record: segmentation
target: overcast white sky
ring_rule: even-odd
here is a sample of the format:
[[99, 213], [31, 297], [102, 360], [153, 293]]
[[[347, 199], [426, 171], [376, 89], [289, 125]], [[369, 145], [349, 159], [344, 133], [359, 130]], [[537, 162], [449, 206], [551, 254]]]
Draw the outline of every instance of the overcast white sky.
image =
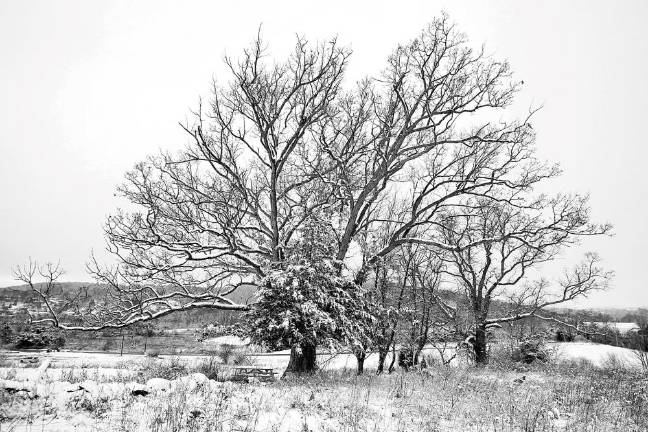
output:
[[[125, 171], [149, 154], [182, 146], [187, 141], [178, 125], [201, 96], [208, 96], [212, 77], [223, 77], [222, 54], [235, 55], [252, 40], [261, 22], [272, 52], [283, 53], [293, 44], [295, 32], [314, 40], [338, 35], [341, 42], [354, 49], [349, 78], [378, 73], [392, 47], [413, 37], [444, 9], [476, 46], [485, 43], [487, 51], [510, 61], [518, 79], [526, 82], [518, 105], [544, 104], [534, 123], [542, 156], [561, 163], [566, 172], [555, 190], [591, 192], [594, 219], [615, 224], [615, 237], [586, 242], [583, 249], [599, 251], [607, 268], [617, 271], [612, 290], [580, 303], [584, 306], [648, 306], [645, 246], [648, 242], [648, 209], [645, 165], [648, 154], [645, 130], [648, 113], [648, 4], [645, 0], [619, 2], [599, 1], [390, 1], [242, 1], [238, 2], [158, 1], [0, 1], [0, 286], [12, 285], [11, 266], [33, 259], [60, 261], [67, 270], [66, 280], [88, 280], [83, 268], [90, 251], [103, 249], [101, 223], [120, 204], [113, 194]], [[575, 257], [569, 253], [560, 265], [569, 265]]]

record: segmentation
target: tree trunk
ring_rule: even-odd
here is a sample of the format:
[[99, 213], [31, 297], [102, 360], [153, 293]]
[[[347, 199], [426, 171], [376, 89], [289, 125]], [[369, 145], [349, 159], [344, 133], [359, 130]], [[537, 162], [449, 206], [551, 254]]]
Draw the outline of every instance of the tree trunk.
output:
[[316, 347], [312, 345], [302, 345], [298, 347], [296, 346], [291, 348], [289, 363], [284, 373], [284, 377], [287, 373], [306, 374], [311, 374], [315, 372], [317, 368], [316, 361]]
[[392, 357], [390, 365], [388, 369], [388, 371], [390, 374], [395, 370], [394, 366], [396, 359], [397, 354], [396, 353], [396, 342], [393, 342], [392, 349]]
[[386, 348], [388, 349], [385, 349], [379, 348], [378, 355], [378, 357], [377, 374], [380, 374], [384, 372], [384, 369], [385, 361], [389, 351], [389, 347]]
[[357, 364], [357, 373], [358, 375], [362, 375], [364, 371], [364, 364], [366, 357], [366, 353], [362, 352], [364, 353], [358, 353], [356, 354]]
[[398, 366], [402, 368], [407, 372], [412, 367], [415, 365], [414, 360], [415, 360], [414, 355], [414, 350], [409, 346], [401, 347], [398, 356]]
[[487, 350], [486, 327], [483, 325], [477, 325], [475, 332], [475, 339], [473, 345], [475, 356], [475, 361], [477, 365], [484, 365], [488, 363]]
[[417, 366], [418, 365], [420, 364], [421, 359], [422, 347], [419, 346], [418, 345], [414, 351], [413, 365]]
[[422, 361], [421, 357], [424, 348], [428, 341], [428, 335], [429, 329], [425, 328], [422, 333], [417, 339], [417, 343], [414, 354], [414, 365], [419, 365]]

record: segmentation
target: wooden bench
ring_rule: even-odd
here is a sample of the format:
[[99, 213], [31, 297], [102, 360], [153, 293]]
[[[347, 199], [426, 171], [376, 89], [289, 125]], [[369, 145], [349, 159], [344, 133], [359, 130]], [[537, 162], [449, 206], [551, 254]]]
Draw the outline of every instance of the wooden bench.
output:
[[271, 382], [276, 380], [274, 370], [273, 368], [266, 368], [251, 366], [238, 366], [234, 368], [234, 374], [232, 379], [235, 381], [243, 381], [248, 382], [254, 379], [265, 382]]

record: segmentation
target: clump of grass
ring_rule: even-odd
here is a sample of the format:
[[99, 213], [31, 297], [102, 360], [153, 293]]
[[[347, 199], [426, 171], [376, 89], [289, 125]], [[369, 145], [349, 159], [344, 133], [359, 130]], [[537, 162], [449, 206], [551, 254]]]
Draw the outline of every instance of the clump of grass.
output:
[[234, 345], [228, 344], [222, 344], [218, 349], [217, 354], [220, 358], [224, 364], [230, 364], [230, 362], [234, 356], [236, 352], [236, 348]]
[[170, 380], [176, 379], [182, 376], [187, 375], [188, 371], [187, 365], [181, 360], [179, 356], [174, 356], [168, 359], [156, 359], [152, 358], [143, 364], [143, 379], [146, 380], [150, 378], [162, 378]]
[[[157, 403], [155, 409], [151, 411], [151, 416], [145, 420], [147, 430], [156, 432], [171, 431], [221, 431], [231, 429], [225, 427], [228, 422], [232, 422], [232, 417], [238, 420], [235, 428], [230, 430], [242, 430], [249, 431], [256, 430], [251, 421], [243, 421], [238, 412], [242, 409], [248, 409], [256, 413], [259, 413], [259, 405], [254, 403], [232, 406], [231, 391], [227, 390], [216, 392], [205, 392], [204, 390], [191, 397], [184, 391], [176, 391], [170, 394], [169, 397]], [[198, 400], [200, 405], [195, 405]]]
[[61, 370], [60, 379], [62, 381], [66, 381], [72, 383], [77, 383], [85, 381], [89, 378], [88, 370], [85, 368], [67, 368]]
[[247, 350], [230, 344], [222, 344], [213, 354], [217, 356], [222, 360], [223, 365], [248, 365], [252, 363], [249, 358]]
[[196, 371], [202, 373], [210, 379], [218, 381], [223, 381], [225, 376], [223, 368], [219, 361], [218, 355], [212, 355], [197, 364]]
[[12, 367], [11, 367], [2, 374], [3, 375], [3, 379], [9, 380], [13, 380], [15, 379], [17, 375], [17, 371], [16, 368]]
[[611, 353], [607, 353], [601, 362], [599, 369], [604, 373], [610, 376], [621, 374], [627, 374], [631, 368], [629, 364], [623, 359], [619, 355], [609, 352]]
[[159, 357], [160, 353], [160, 350], [158, 349], [151, 349], [146, 352], [146, 356], [155, 358]]
[[12, 367], [14, 362], [8, 358], [8, 355], [4, 352], [0, 351], [0, 367]]
[[85, 392], [80, 392], [68, 401], [67, 405], [69, 409], [88, 412], [88, 413], [97, 418], [101, 417], [107, 413], [110, 409], [109, 399], [106, 397], [92, 397]]

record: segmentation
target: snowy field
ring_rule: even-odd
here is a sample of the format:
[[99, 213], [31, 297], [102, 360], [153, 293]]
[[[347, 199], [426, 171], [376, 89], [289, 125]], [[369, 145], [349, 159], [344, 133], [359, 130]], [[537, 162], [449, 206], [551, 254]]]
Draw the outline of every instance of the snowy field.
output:
[[[318, 355], [318, 361], [325, 375], [304, 379], [293, 379], [272, 383], [236, 383], [213, 380], [196, 371], [210, 357], [202, 356], [162, 356], [155, 358], [139, 355], [69, 352], [34, 353], [3, 352], [0, 373], [0, 431], [70, 431], [74, 430], [119, 431], [178, 430], [213, 431], [313, 431], [364, 430], [379, 431], [525, 430], [524, 425], [533, 415], [538, 427], [530, 430], [639, 430], [629, 412], [627, 385], [640, 386], [632, 395], [647, 394], [648, 379], [637, 380], [639, 365], [637, 357], [628, 349], [588, 343], [554, 343], [556, 365], [552, 371], [526, 370], [522, 372], [461, 367], [444, 368], [438, 364], [422, 372], [386, 374], [378, 377], [371, 372], [377, 365], [377, 354], [370, 355], [365, 362], [366, 376], [355, 377], [356, 360], [352, 354]], [[272, 367], [278, 376], [288, 364], [289, 351], [251, 354], [248, 359], [257, 366]], [[633, 379], [625, 383], [623, 374], [605, 381], [582, 366], [584, 360], [593, 368], [614, 365]], [[180, 361], [184, 366], [182, 375], [170, 379], [155, 377], [156, 369]], [[578, 376], [561, 377], [560, 362], [571, 363]], [[595, 399], [598, 388], [608, 390]], [[489, 419], [485, 422], [480, 409], [484, 409]], [[580, 429], [591, 420], [595, 426]], [[426, 353], [434, 356], [435, 350], [429, 348]], [[241, 342], [229, 339], [218, 342]]]
[[[66, 351], [45, 353], [45, 352], [28, 353], [13, 351], [3, 353], [7, 361], [15, 360], [16, 365], [20, 366], [20, 358], [36, 356], [43, 362], [47, 360], [48, 366], [44, 372], [46, 378], [54, 380], [59, 379], [65, 371], [79, 368], [93, 370], [109, 379], [111, 376], [135, 374], [132, 365], [140, 365], [151, 359], [141, 354], [126, 354], [102, 353], [70, 352]], [[570, 361], [589, 361], [595, 366], [602, 366], [612, 358], [627, 368], [641, 368], [641, 363], [634, 351], [630, 349], [586, 342], [555, 342], [547, 345], [556, 353], [555, 361], [559, 362]], [[281, 374], [287, 365], [289, 358], [289, 350], [268, 353], [253, 353], [246, 355], [250, 362], [256, 366], [275, 369], [276, 374]], [[356, 368], [357, 364], [355, 356], [349, 353], [332, 354], [320, 353], [317, 358], [320, 369], [332, 371]], [[0, 378], [13, 368], [18, 379], [25, 380], [33, 379], [38, 372], [38, 368], [12, 367], [0, 367]], [[191, 368], [210, 358], [205, 355], [160, 355], [160, 359], [179, 358]], [[235, 337], [228, 337], [217, 341], [212, 340], [204, 341], [208, 344], [225, 343], [244, 347], [245, 342]], [[372, 353], [367, 356], [365, 363], [365, 370], [376, 370], [378, 362], [378, 353]], [[422, 353], [428, 358], [441, 359], [438, 351], [431, 347], [426, 347]], [[446, 358], [452, 356], [454, 350], [449, 347], [444, 354]], [[456, 366], [460, 365], [460, 359], [456, 358], [450, 364]], [[390, 364], [392, 357], [391, 352], [386, 359], [386, 367]]]
[[634, 350], [625, 348], [606, 345], [583, 342], [565, 342], [552, 344], [556, 349], [558, 357], [558, 361], [572, 361], [585, 360], [590, 362], [596, 366], [604, 366], [606, 362], [613, 361], [618, 361], [624, 366], [630, 368], [641, 368], [641, 363]]

